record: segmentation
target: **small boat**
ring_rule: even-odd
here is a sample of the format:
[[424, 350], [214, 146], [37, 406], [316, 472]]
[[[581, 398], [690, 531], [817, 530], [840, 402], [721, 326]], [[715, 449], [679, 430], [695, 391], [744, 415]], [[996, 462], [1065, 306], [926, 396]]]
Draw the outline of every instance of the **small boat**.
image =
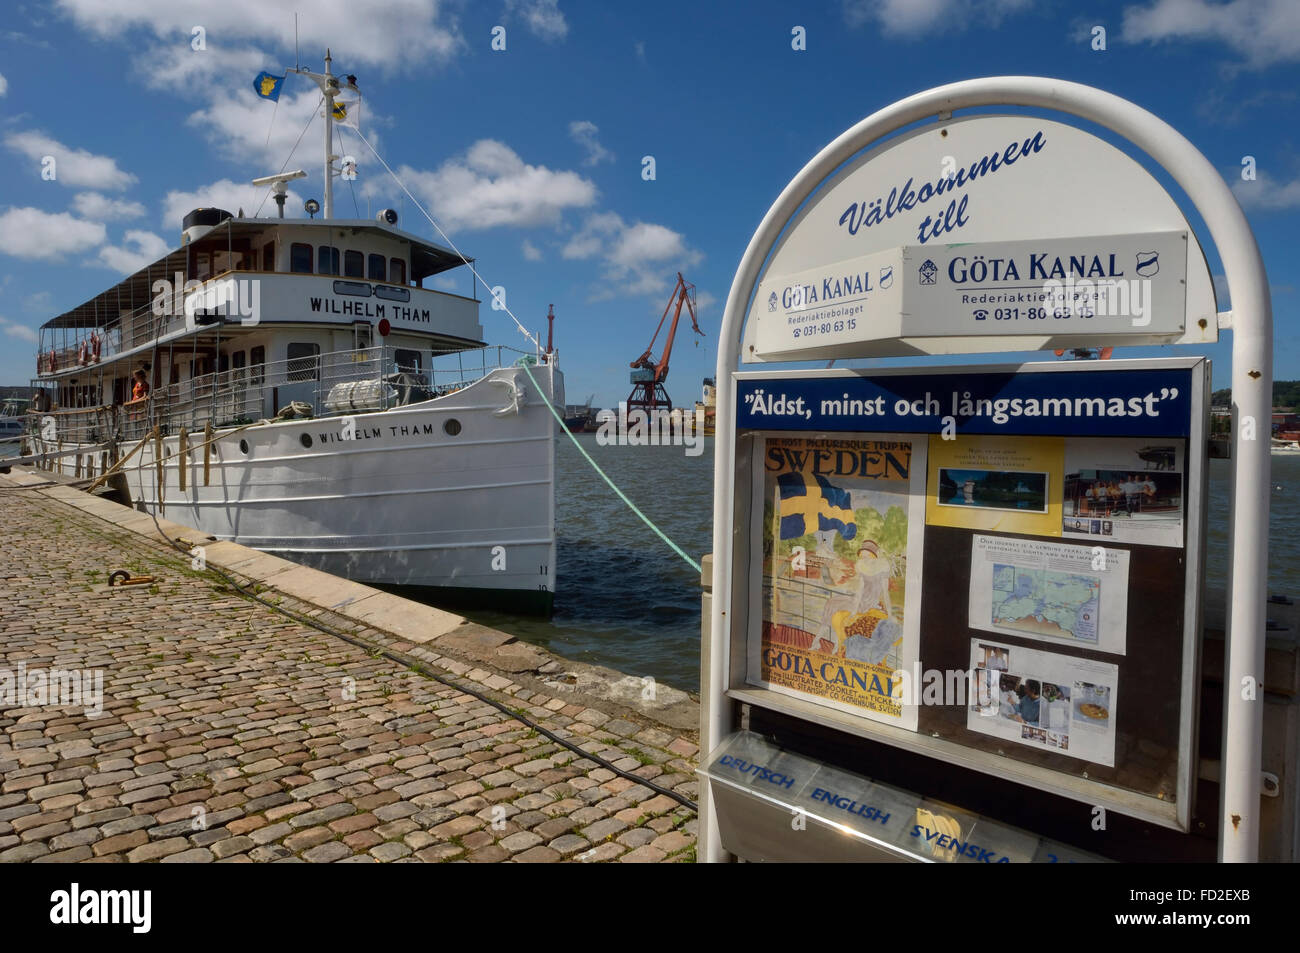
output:
[[1288, 454], [1300, 454], [1300, 441], [1273, 438], [1271, 442], [1271, 453], [1283, 455]]
[[591, 406], [594, 399], [593, 393], [584, 405], [567, 405], [564, 409], [564, 425], [571, 433], [580, 433], [595, 430], [596, 416]]
[[26, 426], [27, 419], [26, 414], [29, 401], [17, 398], [7, 398], [0, 407], [0, 456], [16, 455], [19, 451], [19, 442]]

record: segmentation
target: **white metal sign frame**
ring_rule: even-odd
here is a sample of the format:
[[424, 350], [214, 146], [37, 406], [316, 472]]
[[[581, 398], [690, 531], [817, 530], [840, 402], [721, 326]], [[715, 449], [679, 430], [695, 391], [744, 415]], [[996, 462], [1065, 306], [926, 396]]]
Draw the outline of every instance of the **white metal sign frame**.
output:
[[[927, 120], [947, 120], [955, 110], [1005, 105], [1051, 110], [1096, 123], [1122, 137], [1163, 167], [1196, 206], [1220, 255], [1232, 300], [1232, 364], [1233, 426], [1231, 541], [1224, 675], [1225, 691], [1219, 834], [1219, 860], [1254, 862], [1259, 855], [1263, 704], [1260, 686], [1264, 673], [1270, 452], [1267, 440], [1272, 401], [1272, 310], [1266, 274], [1254, 235], [1232, 192], [1210, 162], [1181, 134], [1150, 112], [1122, 98], [1086, 85], [1040, 77], [992, 77], [939, 86], [899, 101], [865, 118], [825, 147], [789, 183], [765, 215], [744, 253], [730, 289], [719, 337], [717, 435], [715, 455], [713, 596], [703, 701], [701, 750], [706, 756], [728, 732], [733, 536], [737, 374], [746, 314], [766, 263], [786, 225], [804, 203], [842, 163], [903, 126]], [[726, 859], [711, 804], [705, 804], [701, 834], [702, 856], [707, 862]]]

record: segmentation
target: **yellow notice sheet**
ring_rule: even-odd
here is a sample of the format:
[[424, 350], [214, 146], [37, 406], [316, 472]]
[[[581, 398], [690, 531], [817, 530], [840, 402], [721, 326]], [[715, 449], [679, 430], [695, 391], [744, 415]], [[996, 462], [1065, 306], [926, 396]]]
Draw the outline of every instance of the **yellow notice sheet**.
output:
[[1062, 531], [1061, 515], [1064, 465], [1064, 438], [1009, 436], [969, 436], [948, 440], [932, 435], [929, 442], [926, 519], [929, 525], [1059, 537]]

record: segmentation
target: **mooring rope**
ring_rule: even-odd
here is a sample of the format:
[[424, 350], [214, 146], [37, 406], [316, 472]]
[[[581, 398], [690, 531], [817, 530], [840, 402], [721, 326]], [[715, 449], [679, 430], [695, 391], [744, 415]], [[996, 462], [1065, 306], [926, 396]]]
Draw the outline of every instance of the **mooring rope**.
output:
[[664, 542], [697, 573], [702, 572], [702, 567], [671, 539], [640, 510], [613, 481], [587, 452], [565, 424], [562, 416], [533, 376], [527, 363], [522, 363], [521, 366], [549, 409], [573, 444], [596, 472], [626, 505]]

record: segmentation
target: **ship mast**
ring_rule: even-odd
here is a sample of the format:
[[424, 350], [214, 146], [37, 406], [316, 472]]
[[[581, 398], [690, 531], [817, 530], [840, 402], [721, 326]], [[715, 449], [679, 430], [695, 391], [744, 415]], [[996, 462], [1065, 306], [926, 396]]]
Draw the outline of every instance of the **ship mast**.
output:
[[[336, 174], [334, 163], [340, 156], [334, 155], [332, 146], [335, 98], [340, 92], [340, 81], [331, 72], [332, 57], [327, 47], [324, 74], [318, 74], [302, 68], [296, 68], [292, 71], [308, 77], [316, 82], [324, 98], [324, 164], [323, 219], [333, 218], [333, 180]], [[347, 88], [359, 93], [353, 76], [348, 76]]]

